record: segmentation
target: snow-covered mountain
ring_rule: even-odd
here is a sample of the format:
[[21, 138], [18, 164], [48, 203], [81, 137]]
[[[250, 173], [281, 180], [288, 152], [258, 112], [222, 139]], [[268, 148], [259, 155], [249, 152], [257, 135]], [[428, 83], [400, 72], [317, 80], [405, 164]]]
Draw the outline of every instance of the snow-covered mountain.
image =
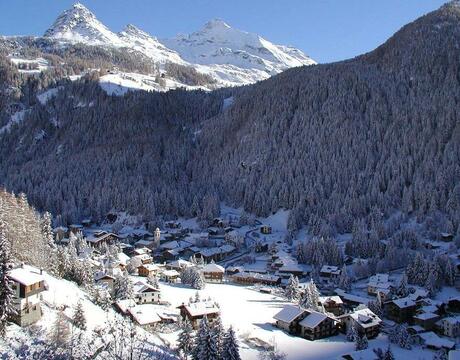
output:
[[158, 39], [132, 25], [128, 25], [121, 33], [114, 33], [98, 20], [94, 14], [81, 4], [77, 2], [71, 9], [64, 11], [44, 34], [46, 38], [53, 39], [63, 43], [82, 43], [91, 45], [133, 49], [140, 52], [150, 58], [161, 66], [168, 63], [190, 66], [202, 73], [208, 74], [214, 78], [219, 86], [238, 85], [252, 83], [269, 77], [291, 67], [315, 64], [313, 60], [298, 49], [274, 44], [257, 35], [232, 28], [222, 20], [213, 20], [207, 23], [201, 30], [188, 35], [177, 36], [173, 39]]

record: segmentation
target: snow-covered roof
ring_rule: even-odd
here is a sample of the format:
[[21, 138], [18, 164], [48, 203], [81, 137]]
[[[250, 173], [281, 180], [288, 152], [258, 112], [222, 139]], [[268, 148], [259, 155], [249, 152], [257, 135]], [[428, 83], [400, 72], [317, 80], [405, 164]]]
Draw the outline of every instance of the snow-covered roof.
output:
[[179, 276], [181, 274], [175, 270], [164, 270], [163, 273], [164, 276], [169, 277]]
[[365, 328], [373, 327], [379, 325], [382, 321], [378, 316], [369, 309], [367, 308], [361, 308], [354, 311], [354, 312], [350, 314], [350, 317], [362, 327]]
[[308, 312], [310, 312], [308, 316], [306, 316], [303, 320], [299, 322], [300, 327], [305, 327], [310, 329], [314, 329], [316, 327], [322, 322], [328, 318], [329, 317], [325, 314], [314, 311], [308, 310]]
[[118, 260], [120, 263], [121, 264], [125, 266], [127, 265], [130, 259], [130, 257], [122, 252], [121, 252], [117, 254]]
[[35, 284], [39, 282], [44, 281], [44, 277], [40, 274], [39, 273], [29, 269], [21, 268], [15, 268], [17, 269], [10, 270], [8, 273], [9, 278], [25, 286], [29, 286]]
[[335, 296], [321, 296], [319, 299], [320, 303], [323, 304], [324, 304], [331, 301], [335, 302], [337, 304], [343, 304], [343, 302], [339, 295], [338, 297], [337, 295]]
[[430, 346], [437, 348], [444, 348], [451, 349], [455, 347], [455, 342], [439, 337], [438, 335], [433, 332], [427, 332], [423, 333], [419, 333], [418, 335], [423, 341], [425, 345]]
[[389, 276], [390, 275], [386, 274], [379, 273], [374, 275], [369, 278], [369, 283], [382, 283], [389, 282]]
[[127, 313], [128, 309], [136, 306], [136, 302], [132, 299], [122, 299], [124, 300], [119, 300], [115, 303], [122, 313]]
[[158, 314], [158, 310], [157, 306], [150, 304], [144, 304], [142, 305], [138, 305], [134, 307], [128, 308], [128, 311], [136, 321], [140, 325], [147, 325], [156, 323], [161, 322], [161, 318]]
[[158, 271], [159, 269], [158, 265], [154, 264], [144, 264], [139, 267], [145, 268], [147, 271], [151, 272], [149, 271]]
[[201, 301], [184, 305], [185, 308], [190, 315], [194, 317], [198, 316], [202, 316], [212, 314], [218, 313], [220, 310], [216, 303], [212, 301], [206, 300], [208, 301]]
[[417, 315], [413, 317], [420, 320], [427, 320], [437, 318], [439, 317], [439, 315], [429, 312], [425, 312], [423, 313], [417, 314]]
[[325, 273], [336, 274], [336, 275], [340, 274], [340, 270], [337, 266], [323, 265], [320, 271], [321, 273]]
[[443, 322], [446, 322], [450, 324], [455, 325], [460, 323], [460, 316], [455, 316], [453, 317], [447, 317], [442, 319]]
[[299, 306], [293, 305], [285, 305], [283, 309], [276, 314], [274, 315], [274, 319], [277, 320], [288, 323], [290, 323], [300, 316], [306, 311]]
[[115, 279], [114, 276], [113, 276], [102, 271], [101, 272], [97, 272], [95, 275], [95, 281], [98, 281], [104, 279]]
[[156, 288], [149, 284], [139, 281], [133, 285], [133, 291], [136, 295], [136, 293], [155, 292], [159, 292], [160, 290]]
[[134, 244], [137, 246], [150, 246], [155, 242], [150, 240], [145, 240], [143, 239], [138, 241]]
[[409, 307], [416, 306], [416, 303], [408, 297], [403, 297], [405, 298], [401, 298], [393, 300], [392, 301], [393, 303], [400, 308], [407, 308]]
[[162, 244], [159, 246], [163, 249], [167, 249], [171, 250], [175, 249], [179, 247], [179, 242], [175, 240], [174, 241], [170, 241]]
[[193, 267], [194, 265], [194, 264], [186, 260], [180, 259], [169, 262], [167, 265], [175, 268], [182, 268]]
[[221, 273], [225, 273], [225, 271], [224, 267], [221, 266], [214, 263], [211, 263], [206, 265], [202, 268], [202, 272], [206, 273], [211, 272], [215, 273], [216, 272]]
[[236, 248], [234, 246], [227, 244], [223, 244], [225, 245], [220, 246], [220, 249], [222, 253], [228, 253], [234, 251]]
[[357, 296], [359, 295], [350, 294], [339, 288], [337, 288], [333, 291], [342, 298], [349, 301], [357, 303], [366, 304], [372, 299], [370, 299], [365, 297]]

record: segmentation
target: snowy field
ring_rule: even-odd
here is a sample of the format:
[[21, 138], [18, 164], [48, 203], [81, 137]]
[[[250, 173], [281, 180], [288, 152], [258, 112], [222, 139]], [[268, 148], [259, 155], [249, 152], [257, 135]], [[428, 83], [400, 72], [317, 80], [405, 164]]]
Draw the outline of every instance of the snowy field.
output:
[[[259, 353], [255, 348], [251, 348], [241, 339], [246, 338], [258, 338], [268, 343], [275, 342], [280, 350], [288, 355], [287, 358], [291, 360], [324, 359], [333, 359], [343, 354], [354, 351], [354, 344], [345, 341], [345, 337], [341, 335], [327, 339], [312, 342], [301, 338], [290, 336], [272, 325], [274, 315], [287, 303], [284, 299], [268, 294], [261, 293], [248, 287], [230, 284], [207, 284], [205, 289], [199, 291], [201, 298], [211, 298], [219, 303], [221, 310], [222, 320], [225, 326], [232, 325], [240, 338], [241, 354], [243, 359], [257, 359]], [[161, 287], [163, 299], [170, 302], [172, 306], [177, 306], [195, 296], [196, 290], [180, 285], [171, 285], [161, 283]]]
[[[291, 336], [272, 325], [274, 321], [273, 317], [288, 302], [282, 298], [269, 294], [263, 294], [249, 287], [231, 284], [207, 284], [205, 289], [199, 291], [202, 300], [210, 297], [219, 303], [224, 326], [232, 325], [239, 336], [240, 346], [242, 359], [253, 360], [257, 359], [259, 353], [257, 349], [248, 345], [244, 340], [248, 338], [257, 338], [271, 344], [275, 343], [280, 351], [285, 353], [289, 360], [314, 360], [339, 359], [342, 355], [354, 352], [354, 343], [348, 342], [343, 334], [322, 340], [311, 341], [297, 337]], [[167, 284], [161, 283], [162, 296], [164, 300], [169, 301], [172, 306], [177, 306], [195, 296], [196, 290], [177, 284]], [[434, 352], [417, 348], [410, 350], [404, 350], [396, 346], [391, 346], [396, 359], [407, 359], [428, 360], [433, 358]], [[385, 335], [381, 335], [376, 339], [369, 341], [369, 349], [380, 347], [386, 349], [388, 342]], [[368, 350], [359, 357], [365, 360], [375, 358], [372, 351]], [[168, 339], [173, 342], [173, 337]]]

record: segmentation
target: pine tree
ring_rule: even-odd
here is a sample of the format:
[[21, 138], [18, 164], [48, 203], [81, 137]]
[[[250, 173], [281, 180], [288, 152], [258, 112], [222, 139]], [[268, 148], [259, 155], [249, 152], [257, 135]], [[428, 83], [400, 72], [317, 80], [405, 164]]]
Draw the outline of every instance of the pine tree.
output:
[[402, 276], [396, 292], [398, 296], [402, 297], [406, 297], [409, 293], [407, 286], [408, 286], [408, 278], [406, 274], [405, 272]]
[[215, 360], [219, 359], [218, 355], [218, 350], [216, 345], [216, 341], [210, 328], [209, 327], [207, 317], [204, 317], [200, 322], [199, 329], [196, 336], [195, 347], [193, 352], [193, 356], [194, 360]]
[[358, 334], [355, 339], [355, 349], [358, 350], [362, 350], [367, 349], [368, 345], [368, 340], [366, 335], [364, 334]]
[[341, 274], [339, 280], [338, 287], [346, 291], [349, 291], [351, 288], [351, 280], [348, 274], [346, 266], [344, 265], [342, 268]]
[[285, 289], [285, 294], [286, 298], [290, 301], [298, 301], [300, 296], [299, 281], [297, 277], [291, 274], [287, 285]]
[[434, 272], [432, 272], [430, 271], [424, 285], [425, 285], [425, 289], [429, 292], [430, 296], [434, 296], [437, 292], [438, 289], [437, 284], [437, 274]]
[[133, 288], [133, 284], [131, 280], [128, 276], [124, 275], [118, 275], [115, 277], [114, 286], [114, 297], [116, 300], [131, 299], [134, 297]]
[[50, 335], [50, 339], [55, 347], [61, 348], [65, 348], [68, 342], [70, 333], [69, 325], [62, 310], [57, 312], [55, 321], [52, 326]]
[[187, 359], [189, 354], [191, 354], [194, 345], [193, 334], [193, 329], [190, 323], [186, 318], [185, 320], [181, 325], [181, 330], [178, 336], [178, 349], [185, 360], [186, 359]]
[[86, 320], [84, 310], [81, 301], [79, 301], [75, 309], [72, 320], [74, 326], [75, 326], [81, 330], [85, 331], [87, 327], [86, 324]]
[[8, 272], [11, 268], [12, 263], [11, 262], [9, 248], [9, 244], [4, 233], [5, 228], [0, 221], [0, 337], [5, 336], [7, 322], [10, 317], [16, 313], [16, 311], [13, 305], [13, 299], [15, 294], [12, 288], [12, 283], [8, 276]]
[[214, 337], [216, 345], [218, 356], [220, 358], [222, 354], [223, 348], [223, 344], [225, 332], [221, 319], [220, 315], [218, 315], [218, 316], [213, 323], [211, 327], [212, 336]]
[[237, 339], [234, 331], [232, 327], [230, 326], [224, 337], [223, 345], [222, 356], [221, 355], [222, 360], [241, 360], [241, 358], [239, 352], [239, 347]]
[[319, 304], [320, 294], [312, 278], [309, 283], [306, 284], [304, 293], [303, 294], [300, 300], [299, 304], [307, 309], [312, 309], [317, 311], [321, 311], [320, 305]]
[[357, 331], [354, 325], [349, 325], [351, 326], [348, 326], [346, 335], [347, 341], [351, 342], [355, 342], [358, 335]]

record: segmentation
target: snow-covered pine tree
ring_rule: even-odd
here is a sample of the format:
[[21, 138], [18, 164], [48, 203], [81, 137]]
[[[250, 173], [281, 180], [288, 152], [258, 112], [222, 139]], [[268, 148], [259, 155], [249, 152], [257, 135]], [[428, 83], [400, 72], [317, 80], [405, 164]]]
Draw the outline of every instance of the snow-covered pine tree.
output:
[[126, 275], [119, 274], [115, 277], [114, 286], [114, 296], [115, 300], [131, 299], [134, 297], [133, 288], [133, 284], [130, 278]]
[[366, 335], [364, 334], [358, 334], [355, 339], [355, 349], [358, 350], [362, 350], [367, 349], [368, 345], [368, 340]]
[[409, 293], [408, 286], [408, 278], [406, 273], [404, 272], [399, 283], [398, 287], [396, 292], [398, 296], [402, 297], [406, 297]]
[[217, 350], [218, 356], [220, 358], [221, 358], [223, 349], [223, 344], [225, 332], [225, 330], [222, 323], [220, 315], [214, 320], [214, 321], [211, 326], [211, 331], [212, 335], [214, 338]]
[[12, 288], [12, 283], [8, 276], [8, 272], [11, 268], [12, 264], [10, 256], [9, 244], [4, 233], [5, 228], [0, 219], [0, 337], [5, 336], [7, 322], [10, 317], [16, 313], [15, 309], [13, 305], [14, 292]]
[[193, 268], [191, 284], [191, 287], [199, 290], [204, 289], [205, 285], [206, 284], [203, 276], [201, 272], [194, 268]]
[[216, 344], [216, 340], [209, 326], [208, 321], [206, 315], [200, 322], [199, 329], [196, 336], [195, 344], [195, 348], [193, 352], [193, 360], [218, 360], [219, 358], [218, 350]]
[[221, 356], [222, 360], [241, 360], [241, 358], [239, 352], [239, 347], [235, 332], [234, 331], [232, 327], [230, 326], [226, 333], [224, 337], [222, 354]]
[[298, 301], [300, 296], [299, 281], [297, 277], [291, 274], [287, 285], [285, 289], [285, 294], [286, 298], [290, 301]]
[[82, 303], [79, 301], [76, 306], [72, 319], [72, 321], [73, 325], [81, 330], [85, 331], [87, 327], [86, 323], [86, 319]]
[[181, 326], [181, 330], [178, 336], [178, 349], [183, 359], [187, 359], [192, 352], [194, 345], [193, 333], [193, 329], [188, 319], [186, 319], [182, 322]]
[[65, 348], [68, 342], [70, 334], [69, 325], [62, 310], [59, 310], [56, 315], [56, 318], [52, 326], [49, 336], [52, 343], [55, 347], [60, 348]]
[[304, 293], [303, 294], [300, 300], [299, 304], [305, 308], [308, 309], [312, 309], [317, 311], [321, 311], [322, 310], [319, 304], [320, 293], [316, 286], [316, 285], [312, 278], [309, 283], [306, 284]]
[[344, 264], [341, 271], [340, 279], [339, 277], [338, 287], [343, 290], [348, 291], [351, 289], [351, 280], [346, 267]]
[[351, 342], [355, 342], [356, 339], [358, 335], [357, 331], [354, 325], [349, 325], [351, 326], [348, 326], [346, 334], [347, 341]]

